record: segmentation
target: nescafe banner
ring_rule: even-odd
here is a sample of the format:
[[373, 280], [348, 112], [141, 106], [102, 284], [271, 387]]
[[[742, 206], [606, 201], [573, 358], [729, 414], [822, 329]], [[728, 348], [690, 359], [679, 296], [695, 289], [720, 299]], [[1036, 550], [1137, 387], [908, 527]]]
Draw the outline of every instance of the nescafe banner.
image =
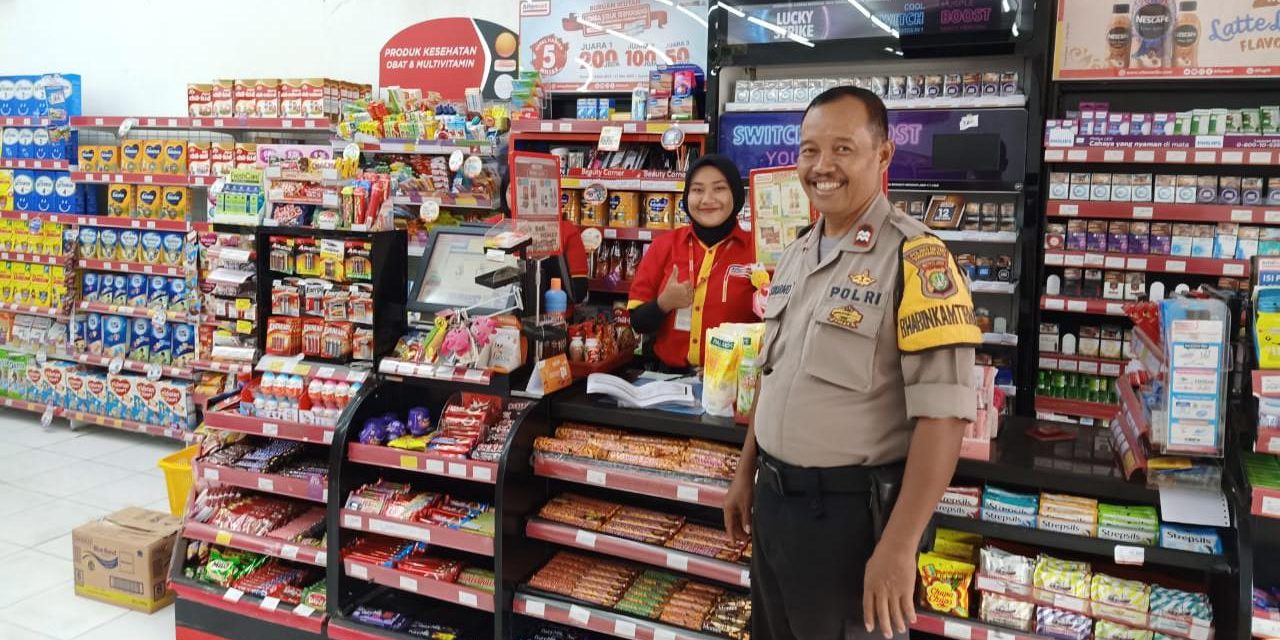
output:
[[438, 92], [446, 99], [463, 100], [467, 88], [480, 88], [486, 100], [504, 100], [510, 97], [517, 68], [518, 38], [513, 30], [495, 23], [477, 19], [457, 17], [424, 21], [404, 29], [388, 40], [381, 50], [379, 66], [379, 86], [397, 86]]

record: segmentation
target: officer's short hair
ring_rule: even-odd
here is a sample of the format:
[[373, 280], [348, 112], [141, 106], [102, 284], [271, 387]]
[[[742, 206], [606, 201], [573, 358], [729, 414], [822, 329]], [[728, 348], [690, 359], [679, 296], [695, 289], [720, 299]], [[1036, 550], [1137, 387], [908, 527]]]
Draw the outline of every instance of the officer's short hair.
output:
[[879, 141], [886, 140], [888, 129], [888, 119], [887, 110], [883, 102], [876, 94], [869, 90], [855, 86], [841, 85], [826, 90], [813, 99], [805, 109], [804, 118], [815, 107], [835, 102], [841, 99], [848, 98], [861, 102], [868, 112], [868, 121], [874, 138]]

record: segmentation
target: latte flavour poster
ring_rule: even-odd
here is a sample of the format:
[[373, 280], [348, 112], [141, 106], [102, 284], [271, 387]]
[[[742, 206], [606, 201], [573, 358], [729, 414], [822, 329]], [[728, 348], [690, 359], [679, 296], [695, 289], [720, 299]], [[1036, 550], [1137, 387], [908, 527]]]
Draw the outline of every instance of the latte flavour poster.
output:
[[1280, 77], [1280, 0], [1059, 0], [1054, 75], [1059, 80], [1247, 77]]

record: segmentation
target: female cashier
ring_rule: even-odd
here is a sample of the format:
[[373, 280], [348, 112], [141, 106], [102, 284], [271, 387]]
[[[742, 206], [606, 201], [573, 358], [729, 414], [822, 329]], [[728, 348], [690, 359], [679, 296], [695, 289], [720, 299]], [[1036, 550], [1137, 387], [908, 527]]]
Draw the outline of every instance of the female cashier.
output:
[[713, 154], [696, 159], [686, 174], [684, 200], [692, 224], [656, 237], [641, 261], [629, 292], [632, 327], [641, 334], [655, 334], [654, 351], [663, 364], [672, 369], [699, 367], [703, 361], [705, 331], [725, 323], [758, 322], [752, 308], [754, 289], [750, 279], [751, 265], [755, 260], [749, 234], [739, 227], [737, 217], [744, 204], [745, 194], [738, 167], [725, 156]]

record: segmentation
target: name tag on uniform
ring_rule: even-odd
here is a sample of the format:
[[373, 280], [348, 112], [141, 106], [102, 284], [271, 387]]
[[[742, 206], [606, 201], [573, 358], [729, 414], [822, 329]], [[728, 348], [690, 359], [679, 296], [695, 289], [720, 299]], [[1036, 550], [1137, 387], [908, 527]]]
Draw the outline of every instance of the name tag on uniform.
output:
[[690, 332], [692, 328], [692, 307], [685, 307], [677, 311], [674, 328], [678, 331]]

